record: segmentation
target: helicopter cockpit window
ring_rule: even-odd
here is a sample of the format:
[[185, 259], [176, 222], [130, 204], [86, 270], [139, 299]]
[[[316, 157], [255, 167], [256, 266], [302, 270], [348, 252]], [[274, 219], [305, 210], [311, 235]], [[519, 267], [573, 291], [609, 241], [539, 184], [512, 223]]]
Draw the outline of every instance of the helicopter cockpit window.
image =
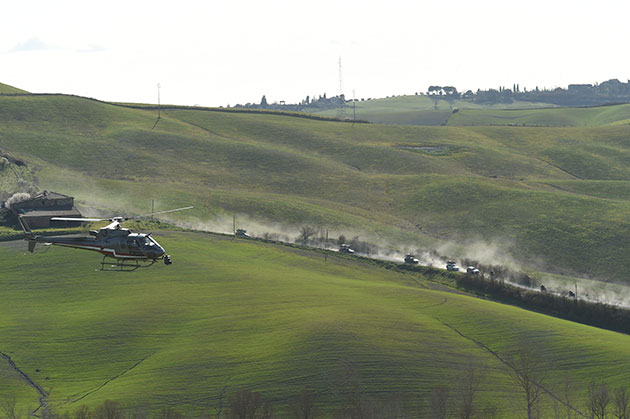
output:
[[130, 248], [134, 248], [139, 247], [139, 244], [135, 241], [137, 240], [131, 239], [127, 239], [127, 246]]
[[144, 247], [153, 246], [154, 243], [153, 242], [149, 237], [140, 237], [136, 240]]
[[150, 246], [155, 246], [160, 247], [158, 243], [151, 237], [147, 237], [147, 240], [150, 241]]

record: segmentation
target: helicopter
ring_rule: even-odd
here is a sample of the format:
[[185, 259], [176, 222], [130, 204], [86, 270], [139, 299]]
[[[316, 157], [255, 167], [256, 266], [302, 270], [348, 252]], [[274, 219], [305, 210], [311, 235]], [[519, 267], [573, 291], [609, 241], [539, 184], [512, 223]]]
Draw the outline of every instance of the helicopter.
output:
[[[21, 214], [18, 218], [26, 236], [24, 240], [28, 242], [28, 251], [33, 253], [38, 243], [46, 246], [55, 245], [80, 249], [96, 251], [104, 255], [101, 264], [101, 271], [133, 271], [142, 267], [149, 267], [159, 260], [163, 260], [166, 266], [172, 264], [171, 257], [166, 253], [164, 248], [152, 237], [152, 233], [136, 233], [129, 229], [121, 227], [121, 223], [137, 217], [87, 218], [75, 218], [53, 217], [50, 221], [85, 222], [111, 221], [111, 223], [97, 230], [89, 230], [89, 236], [70, 237], [58, 236], [51, 236], [47, 237], [35, 235], [30, 229]], [[194, 208], [191, 206], [152, 213], [151, 215], [161, 214]]]

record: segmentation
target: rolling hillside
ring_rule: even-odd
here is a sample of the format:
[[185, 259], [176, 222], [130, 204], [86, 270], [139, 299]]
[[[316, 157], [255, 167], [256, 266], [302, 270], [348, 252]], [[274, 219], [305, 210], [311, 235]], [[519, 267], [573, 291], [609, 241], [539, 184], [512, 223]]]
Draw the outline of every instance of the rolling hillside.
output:
[[352, 118], [356, 112], [356, 119], [369, 121], [374, 123], [404, 125], [420, 125], [439, 126], [446, 123], [451, 117], [454, 109], [463, 110], [490, 110], [550, 108], [554, 106], [549, 104], [517, 101], [510, 104], [498, 104], [494, 105], [482, 104], [477, 104], [471, 101], [439, 99], [424, 95], [403, 95], [384, 98], [364, 100], [354, 103], [354, 111], [352, 103], [348, 103], [344, 110], [334, 109], [316, 112], [317, 115], [322, 115], [341, 118], [347, 117]]
[[622, 124], [626, 125], [630, 123], [630, 105], [621, 105], [584, 108], [529, 109], [505, 110], [463, 109], [450, 117], [447, 124], [451, 126], [503, 126], [507, 125], [518, 126], [572, 127], [580, 127]]
[[565, 377], [571, 377], [571, 405], [582, 410], [585, 389], [592, 380], [605, 379], [612, 388], [629, 383], [630, 367], [623, 361], [629, 354], [627, 336], [583, 326], [452, 292], [411, 273], [403, 274], [346, 258], [287, 247], [197, 233], [161, 231], [155, 235], [173, 257], [173, 266], [161, 265], [131, 273], [95, 272], [100, 260], [97, 254], [55, 247], [45, 253], [24, 255], [24, 241], [0, 243], [1, 292], [0, 349], [33, 384], [29, 386], [6, 362], [0, 362], [0, 400], [15, 396], [19, 412], [32, 411], [39, 406], [37, 385], [49, 410], [71, 413], [84, 404], [93, 409], [107, 400], [117, 400], [124, 408], [153, 413], [168, 408], [196, 415], [214, 413], [223, 390], [230, 395], [243, 388], [260, 391], [282, 417], [288, 416], [288, 406], [303, 389], [314, 391], [317, 406], [326, 417], [357, 400], [365, 407], [397, 399], [408, 414], [430, 416], [426, 402], [433, 388], [440, 385], [450, 385], [455, 406], [458, 386], [471, 367], [483, 372], [477, 400], [479, 411], [496, 409], [497, 417], [514, 417], [522, 412], [521, 397], [505, 362], [516, 352], [521, 336], [527, 336], [537, 350], [539, 366], [549, 371], [542, 383], [549, 392], [542, 408], [550, 414], [555, 396], [561, 400]]
[[[410, 127], [339, 123], [276, 115], [223, 112], [216, 110], [177, 109], [165, 111], [154, 130], [156, 114], [153, 110], [132, 109], [76, 97], [56, 96], [0, 96], [0, 150], [27, 163], [19, 177], [37, 182], [39, 188], [75, 195], [79, 203], [110, 213], [148, 213], [153, 198], [159, 210], [193, 204], [196, 209], [180, 216], [189, 223], [219, 231], [232, 231], [232, 215], [236, 214], [240, 225], [258, 235], [275, 232], [295, 237], [301, 226], [308, 224], [329, 230], [331, 236], [355, 236], [398, 249], [439, 249], [448, 255], [478, 258], [487, 263], [496, 262], [495, 255], [538, 269], [611, 281], [626, 281], [630, 263], [626, 259], [628, 231], [629, 127], [622, 125], [574, 128], [493, 127]], [[8, 164], [0, 171], [3, 179], [17, 179]]]
[[19, 94], [29, 93], [21, 89], [16, 88], [12, 86], [1, 83], [0, 84], [0, 94], [14, 94], [21, 93]]

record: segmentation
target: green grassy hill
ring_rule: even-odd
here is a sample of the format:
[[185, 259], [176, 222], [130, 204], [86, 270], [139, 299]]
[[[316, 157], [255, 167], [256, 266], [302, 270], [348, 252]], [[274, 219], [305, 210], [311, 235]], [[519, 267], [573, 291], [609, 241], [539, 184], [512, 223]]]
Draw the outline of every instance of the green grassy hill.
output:
[[25, 91], [2, 83], [0, 83], [0, 94], [8, 94], [25, 93], [29, 93]]
[[[214, 413], [224, 388], [228, 396], [243, 388], [260, 391], [282, 417], [288, 416], [287, 406], [303, 389], [311, 389], [326, 417], [357, 398], [366, 406], [395, 399], [404, 401], [406, 412], [416, 412], [437, 385], [449, 385], [454, 398], [469, 366], [483, 369], [477, 406], [497, 408], [498, 417], [514, 417], [522, 412], [521, 399], [505, 362], [513, 355], [520, 336], [528, 336], [539, 354], [538, 365], [549, 372], [543, 386], [560, 399], [565, 377], [570, 376], [572, 403], [581, 410], [586, 387], [592, 380], [605, 379], [612, 388], [628, 384], [630, 368], [623, 360], [630, 355], [626, 336], [575, 324], [512, 307], [447, 291], [415, 274], [398, 273], [363, 262], [286, 247], [196, 233], [158, 232], [155, 236], [174, 258], [173, 266], [160, 265], [131, 273], [95, 272], [101, 257], [94, 253], [55, 247], [44, 253], [24, 254], [25, 242], [0, 242], [2, 315], [0, 319], [1, 351], [46, 394], [45, 402], [54, 412], [72, 412], [83, 404], [94, 408], [110, 398], [126, 408], [152, 412], [168, 408], [196, 415]], [[39, 404], [37, 392], [0, 358], [0, 399], [16, 397], [18, 412], [33, 411]], [[551, 414], [553, 398], [546, 396], [544, 410]]]
[[[280, 115], [221, 112], [217, 110], [178, 109], [164, 110], [159, 124], [153, 129], [156, 111], [126, 108], [73, 96], [0, 96], [0, 149], [14, 158], [25, 161], [24, 176], [37, 182], [39, 187], [76, 196], [78, 203], [113, 213], [147, 213], [154, 198], [157, 210], [192, 205], [196, 208], [178, 218], [217, 231], [232, 231], [232, 215], [237, 214], [238, 224], [256, 234], [277, 232], [295, 237], [301, 226], [308, 224], [329, 230], [331, 237], [355, 235], [396, 249], [439, 249], [448, 255], [477, 258], [492, 264], [497, 252], [532, 268], [607, 280], [626, 281], [630, 263], [626, 258], [628, 233], [629, 127], [624, 125], [570, 128], [492, 127], [406, 127], [319, 121]], [[0, 177], [15, 179], [15, 173], [4, 165]]]
[[461, 100], [446, 100], [423, 95], [403, 95], [384, 98], [364, 100], [354, 103], [354, 111], [352, 103], [348, 103], [344, 110], [334, 109], [316, 112], [317, 115], [322, 115], [341, 118], [353, 118], [356, 112], [356, 119], [369, 121], [374, 123], [408, 125], [420, 125], [439, 126], [446, 123], [451, 117], [454, 109], [463, 110], [492, 110], [548, 108], [554, 106], [548, 104], [517, 101], [511, 104], [498, 104], [494, 105], [482, 104]]
[[527, 109], [510, 110], [506, 109], [495, 110], [475, 109], [464, 109], [451, 116], [448, 121], [448, 125], [455, 126], [488, 126], [492, 125], [535, 126], [574, 127], [597, 126], [613, 124], [630, 124], [630, 105], [621, 105], [586, 108]]

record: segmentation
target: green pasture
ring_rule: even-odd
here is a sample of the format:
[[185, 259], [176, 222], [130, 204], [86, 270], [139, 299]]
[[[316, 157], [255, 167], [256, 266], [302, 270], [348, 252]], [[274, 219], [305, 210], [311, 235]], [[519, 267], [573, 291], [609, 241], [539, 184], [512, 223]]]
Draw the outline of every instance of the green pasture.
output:
[[[512, 417], [520, 411], [520, 396], [504, 365], [490, 350], [507, 360], [521, 336], [528, 336], [541, 351], [540, 361], [549, 372], [545, 385], [555, 395], [567, 375], [575, 387], [574, 402], [581, 409], [584, 392], [591, 380], [604, 379], [612, 386], [628, 385], [630, 368], [624, 360], [630, 353], [627, 336], [575, 324], [512, 307], [446, 291], [416, 275], [398, 273], [347, 259], [286, 247], [197, 233], [160, 231], [155, 236], [174, 258], [173, 266], [160, 265], [130, 273], [96, 271], [100, 261], [98, 253], [54, 247], [44, 253], [25, 254], [25, 242], [0, 242], [1, 284], [0, 351], [10, 356], [19, 368], [46, 391], [49, 408], [58, 412], [72, 411], [82, 404], [94, 407], [108, 399], [119, 401], [124, 407], [158, 411], [168, 407], [194, 415], [213, 412], [223, 388], [230, 394], [245, 388], [259, 391], [285, 416], [288, 403], [305, 388], [317, 393], [317, 403], [327, 417], [348, 401], [347, 396], [358, 389], [363, 400], [385, 400], [394, 394], [405, 400], [405, 408], [418, 410], [436, 385], [456, 383], [470, 365], [484, 370], [478, 400], [480, 406], [496, 406], [500, 417]], [[38, 406], [37, 394], [4, 363], [0, 362], [0, 398], [15, 396], [20, 413]], [[545, 409], [550, 409], [551, 397], [546, 397]]]
[[525, 109], [463, 109], [453, 115], [448, 121], [448, 125], [455, 126], [503, 126], [507, 125], [520, 126], [539, 126], [572, 127], [597, 126], [621, 124], [627, 125], [630, 120], [630, 105], [621, 105], [584, 108]]
[[[469, 248], [496, 247], [509, 254], [517, 263], [534, 268], [609, 281], [627, 281], [630, 262], [627, 258], [628, 181], [630, 177], [630, 127], [624, 124], [586, 127], [446, 127], [357, 124], [313, 120], [286, 115], [223, 112], [191, 108], [164, 110], [155, 129], [156, 110], [133, 109], [76, 97], [56, 96], [0, 96], [0, 150], [28, 163], [21, 173], [40, 188], [73, 195], [86, 214], [97, 211], [102, 215], [128, 215], [149, 213], [153, 199], [157, 210], [193, 205], [195, 209], [176, 215], [178, 222], [225, 233], [232, 230], [232, 217], [236, 215], [238, 226], [258, 234], [275, 233], [294, 239], [302, 226], [310, 225], [329, 231], [330, 236], [356, 237], [396, 249], [443, 249], [454, 257], [478, 257]], [[0, 185], [15, 189], [17, 180], [9, 166], [0, 169]], [[615, 107], [603, 107], [600, 112], [609, 112]]]
[[0, 94], [8, 94], [25, 93], [29, 93], [25, 91], [6, 84], [0, 83]]
[[472, 109], [476, 110], [523, 109], [530, 109], [554, 106], [548, 104], [517, 101], [511, 104], [477, 104], [471, 101], [457, 100], [448, 100], [444, 98], [421, 95], [403, 95], [384, 98], [365, 100], [360, 100], [354, 103], [348, 103], [344, 109], [330, 109], [313, 113], [318, 115], [341, 118], [353, 118], [356, 114], [356, 119], [382, 124], [439, 126], [446, 123], [454, 115], [453, 110]]

